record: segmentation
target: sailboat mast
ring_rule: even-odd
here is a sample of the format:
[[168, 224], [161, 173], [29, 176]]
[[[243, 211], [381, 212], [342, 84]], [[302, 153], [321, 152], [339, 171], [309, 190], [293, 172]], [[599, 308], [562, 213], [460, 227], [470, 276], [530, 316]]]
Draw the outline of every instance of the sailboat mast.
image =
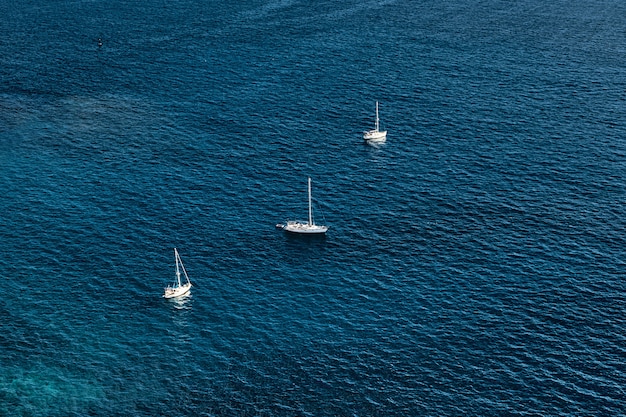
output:
[[309, 176], [308, 181], [308, 214], [309, 214], [308, 218], [308, 222], [309, 226], [312, 225], [312, 212], [311, 193], [311, 179]]
[[176, 270], [177, 281], [179, 288], [181, 285], [180, 275], [179, 266], [179, 257], [176, 248], [174, 250], [175, 254]]
[[379, 131], [379, 119], [378, 104], [378, 100], [376, 103], [376, 115], [375, 130], [378, 131]]

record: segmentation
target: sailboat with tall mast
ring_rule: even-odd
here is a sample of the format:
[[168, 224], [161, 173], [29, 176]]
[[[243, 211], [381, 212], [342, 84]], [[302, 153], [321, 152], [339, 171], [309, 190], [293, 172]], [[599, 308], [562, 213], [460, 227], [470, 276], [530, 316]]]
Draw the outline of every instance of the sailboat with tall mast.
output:
[[371, 130], [365, 131], [363, 135], [364, 140], [368, 141], [371, 140], [377, 140], [382, 141], [386, 139], [387, 131], [380, 131], [380, 125], [378, 105], [378, 101], [376, 101], [376, 109], [375, 128]]
[[[167, 287], [165, 289], [163, 297], [167, 299], [172, 298], [179, 297], [185, 295], [189, 293], [192, 285], [190, 281], [187, 273], [181, 259], [179, 254], [176, 248], [174, 248], [175, 259], [176, 267], [176, 281], [174, 284]], [[186, 283], [181, 281], [181, 270], [183, 271], [185, 278]]]
[[309, 234], [307, 235], [316, 234], [325, 234], [328, 229], [328, 226], [320, 225], [315, 224], [313, 217], [312, 207], [311, 186], [311, 179], [309, 176], [308, 181], [308, 221], [304, 222], [299, 220], [295, 221], [287, 221], [287, 223], [283, 225], [278, 225], [276, 226], [286, 231], [291, 233], [302, 234]]

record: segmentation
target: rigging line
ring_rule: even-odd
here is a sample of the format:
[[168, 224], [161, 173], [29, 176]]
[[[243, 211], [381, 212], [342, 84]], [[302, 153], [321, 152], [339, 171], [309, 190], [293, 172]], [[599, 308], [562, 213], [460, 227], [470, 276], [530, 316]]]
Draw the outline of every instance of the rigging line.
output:
[[326, 224], [326, 220], [323, 212], [321, 209], [321, 205], [319, 201], [318, 203], [318, 200], [314, 198], [312, 198], [313, 202], [314, 202], [318, 212], [321, 213], [322, 219], [324, 224]]

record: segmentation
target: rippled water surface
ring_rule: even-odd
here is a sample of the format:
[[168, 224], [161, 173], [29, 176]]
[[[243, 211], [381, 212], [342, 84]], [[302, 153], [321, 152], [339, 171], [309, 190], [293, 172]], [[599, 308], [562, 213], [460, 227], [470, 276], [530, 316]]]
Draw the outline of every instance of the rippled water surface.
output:
[[[620, 1], [322, 1], [32, 1], [21, 3], [0, 0], [0, 208], [0, 269], [5, 294], [0, 298], [0, 416], [288, 416], [625, 415], [626, 399], [626, 208], [626, 6]], [[306, 177], [312, 177], [317, 222], [331, 226], [325, 239], [305, 239], [284, 235], [274, 224], [306, 215]], [[190, 298], [166, 302], [160, 295], [174, 277], [173, 247], [177, 247], [194, 285]], [[388, 138], [384, 144], [364, 145], [360, 132], [373, 126], [376, 100]]]

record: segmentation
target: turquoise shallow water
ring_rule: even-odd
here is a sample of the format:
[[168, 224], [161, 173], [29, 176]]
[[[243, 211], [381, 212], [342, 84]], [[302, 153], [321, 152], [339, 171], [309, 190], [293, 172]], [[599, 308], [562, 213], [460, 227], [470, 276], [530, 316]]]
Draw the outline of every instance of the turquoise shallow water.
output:
[[[199, 416], [244, 415], [263, 416], [624, 415], [625, 358], [626, 146], [625, 6], [619, 1], [541, 2], [322, 1], [168, 2], [33, 1], [25, 5], [0, 0], [0, 108], [1, 270], [5, 292], [0, 301], [0, 415], [15, 416]], [[306, 216], [306, 176], [312, 176], [317, 219], [331, 226], [325, 239], [301, 239], [285, 235], [273, 226], [289, 218]], [[162, 290], [174, 277], [173, 247], [177, 247], [194, 285], [191, 297], [179, 303], [162, 300]], [[388, 142], [373, 147], [362, 143], [361, 131], [371, 128], [377, 99]]]

